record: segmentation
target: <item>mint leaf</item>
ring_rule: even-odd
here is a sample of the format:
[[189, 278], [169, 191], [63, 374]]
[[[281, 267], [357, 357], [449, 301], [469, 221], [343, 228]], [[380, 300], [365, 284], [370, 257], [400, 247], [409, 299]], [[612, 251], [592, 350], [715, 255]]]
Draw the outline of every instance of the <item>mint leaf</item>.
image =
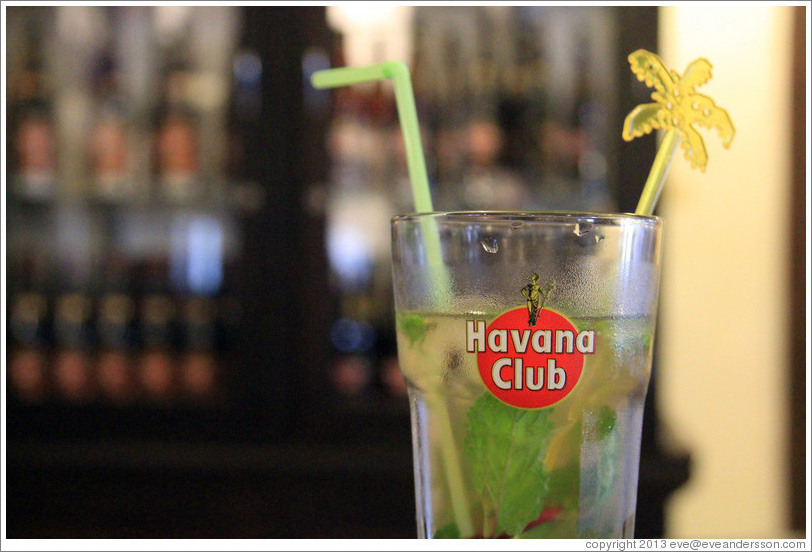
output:
[[[581, 460], [583, 471], [581, 482], [580, 502], [581, 520], [582, 527], [589, 528], [590, 534], [583, 534], [588, 538], [611, 535], [617, 522], [615, 509], [606, 507], [607, 502], [613, 500], [618, 480], [621, 476], [625, 458], [625, 445], [622, 432], [614, 430], [617, 423], [617, 414], [609, 407], [605, 405], [592, 411], [585, 412], [585, 435], [592, 445], [582, 449]], [[609, 431], [607, 432], [608, 420], [613, 420]]]
[[566, 511], [577, 511], [579, 502], [580, 478], [580, 464], [576, 461], [555, 469], [550, 472], [550, 481], [546, 498], [547, 505], [557, 505], [561, 507]]
[[620, 468], [623, 464], [625, 451], [624, 445], [617, 431], [604, 436], [601, 444], [598, 449], [598, 461], [597, 465], [598, 483], [598, 491], [595, 497], [600, 504], [611, 498], [614, 492], [617, 480], [620, 474]]
[[544, 458], [552, 427], [550, 409], [532, 410], [519, 409], [505, 404], [489, 393], [485, 393], [469, 408], [464, 449], [472, 468], [472, 479], [476, 490], [482, 497], [485, 514], [495, 512], [496, 522], [494, 533], [485, 537], [506, 533], [512, 536], [520, 533], [526, 525], [538, 517], [544, 506], [550, 478], [544, 466]]
[[397, 324], [401, 331], [408, 338], [410, 346], [421, 343], [425, 340], [428, 331], [434, 327], [434, 323], [426, 323], [424, 319], [420, 315], [414, 314], [402, 314], [397, 317]]
[[617, 420], [617, 413], [610, 407], [604, 404], [598, 413], [598, 417], [596, 427], [599, 439], [602, 439], [609, 435], [614, 430]]
[[459, 529], [456, 524], [456, 523], [452, 522], [438, 529], [434, 534], [433, 538], [438, 539], [457, 539], [461, 538]]

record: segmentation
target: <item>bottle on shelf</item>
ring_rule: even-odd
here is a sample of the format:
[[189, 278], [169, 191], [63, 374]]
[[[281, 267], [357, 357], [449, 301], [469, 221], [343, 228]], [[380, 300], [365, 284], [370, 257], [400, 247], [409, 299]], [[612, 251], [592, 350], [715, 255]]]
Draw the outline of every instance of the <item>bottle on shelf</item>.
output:
[[213, 398], [218, 389], [219, 369], [217, 354], [217, 336], [215, 304], [210, 298], [203, 296], [190, 296], [183, 302], [181, 318], [182, 348], [178, 369], [178, 376], [181, 392], [188, 398], [195, 401], [205, 401]]
[[193, 114], [190, 110], [181, 108], [171, 108], [166, 113], [160, 123], [157, 133], [157, 143], [158, 183], [161, 197], [171, 202], [181, 203], [192, 199], [197, 195], [198, 151], [197, 133]]
[[42, 201], [52, 197], [56, 189], [57, 174], [55, 126], [45, 67], [42, 57], [42, 38], [37, 34], [33, 35], [29, 49], [29, 55], [22, 70], [13, 76], [15, 86], [12, 101], [9, 106], [11, 119], [17, 119], [12, 126], [13, 157], [12, 162], [13, 171], [10, 180], [16, 193], [27, 200]]
[[45, 331], [48, 305], [45, 296], [36, 291], [21, 292], [11, 299], [9, 322], [10, 334], [10, 349], [8, 363], [8, 375], [12, 393], [24, 403], [38, 403], [44, 401], [49, 393], [48, 368], [48, 355]]
[[196, 76], [189, 60], [189, 54], [181, 42], [167, 47], [163, 52], [164, 60], [161, 76], [161, 94], [157, 104], [157, 115], [155, 141], [156, 176], [159, 197], [171, 203], [187, 203], [201, 194], [200, 171], [200, 158], [199, 115], [192, 101], [193, 88]]
[[105, 401], [118, 405], [130, 404], [135, 395], [134, 369], [132, 359], [132, 328], [135, 312], [135, 304], [132, 298], [124, 293], [111, 292], [102, 294], [99, 298], [96, 321], [98, 344], [95, 371], [100, 392]]
[[10, 396], [15, 396], [25, 402], [41, 402], [50, 399], [49, 363], [52, 350], [52, 327], [53, 288], [58, 272], [50, 245], [52, 232], [47, 205], [25, 206], [15, 202], [14, 208], [9, 207], [9, 214], [14, 213], [8, 223], [7, 248], [7, 276], [5, 292], [7, 297], [8, 332], [7, 337]]
[[141, 275], [143, 288], [139, 297], [137, 329], [139, 348], [136, 370], [136, 380], [140, 395], [148, 402], [168, 403], [174, 400], [178, 392], [176, 358], [177, 332], [177, 309], [175, 300], [169, 288], [168, 261], [164, 254], [155, 253], [144, 261], [144, 274]]
[[173, 325], [175, 313], [175, 306], [169, 295], [151, 294], [141, 299], [140, 326], [141, 351], [139, 356], [136, 376], [141, 393], [148, 400], [164, 401], [172, 399], [177, 393], [176, 370], [172, 344]]
[[56, 396], [62, 401], [70, 403], [86, 403], [93, 399], [96, 392], [95, 382], [93, 377], [90, 352], [92, 347], [91, 328], [90, 329], [92, 303], [89, 296], [84, 293], [71, 291], [62, 294], [56, 298], [54, 314], [54, 339], [56, 347], [51, 368], [51, 376]]
[[117, 203], [131, 199], [135, 192], [135, 181], [132, 172], [131, 148], [130, 139], [131, 135], [130, 106], [121, 86], [118, 64], [111, 44], [99, 54], [93, 76], [93, 96], [95, 107], [88, 149], [90, 157], [90, 166], [95, 196], [102, 200]]

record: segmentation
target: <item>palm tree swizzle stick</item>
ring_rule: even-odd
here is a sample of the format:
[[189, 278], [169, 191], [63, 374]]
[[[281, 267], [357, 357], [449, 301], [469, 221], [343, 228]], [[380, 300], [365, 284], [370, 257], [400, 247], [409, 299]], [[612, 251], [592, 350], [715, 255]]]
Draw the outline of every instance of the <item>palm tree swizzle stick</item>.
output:
[[704, 172], [708, 159], [703, 139], [693, 125], [717, 129], [725, 148], [729, 148], [736, 131], [726, 110], [716, 105], [712, 98], [694, 91], [696, 87], [705, 84], [711, 77], [711, 64], [706, 58], [698, 58], [689, 64], [682, 76], [673, 70], [669, 70], [658, 56], [641, 48], [628, 56], [632, 72], [648, 86], [656, 90], [650, 95], [655, 102], [639, 105], [628, 114], [624, 122], [623, 139], [629, 141], [657, 129], [667, 130], [659, 149], [635, 212], [639, 215], [652, 215], [672, 156], [680, 141], [692, 168], [698, 167]]

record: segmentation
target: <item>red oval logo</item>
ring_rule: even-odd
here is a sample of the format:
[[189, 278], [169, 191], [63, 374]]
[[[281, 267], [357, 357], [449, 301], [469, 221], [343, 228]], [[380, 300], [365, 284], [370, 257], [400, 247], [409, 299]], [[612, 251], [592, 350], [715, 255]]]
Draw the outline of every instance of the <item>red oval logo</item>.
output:
[[501, 315], [486, 327], [484, 320], [467, 320], [467, 350], [472, 353], [476, 352], [480, 375], [485, 385], [497, 398], [510, 405], [527, 409], [543, 408], [559, 402], [569, 394], [580, 379], [584, 363], [584, 355], [595, 353], [595, 330], [578, 331], [566, 317], [552, 310], [542, 308], [534, 325], [528, 325], [528, 309], [516, 308]]

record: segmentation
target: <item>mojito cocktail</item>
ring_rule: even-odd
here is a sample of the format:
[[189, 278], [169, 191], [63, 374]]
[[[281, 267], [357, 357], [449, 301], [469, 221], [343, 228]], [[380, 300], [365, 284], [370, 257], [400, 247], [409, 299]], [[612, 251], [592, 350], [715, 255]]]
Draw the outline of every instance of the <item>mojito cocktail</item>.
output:
[[[409, 388], [412, 416], [418, 531], [422, 538], [612, 538], [633, 536], [642, 413], [650, 372], [659, 272], [659, 222], [657, 218], [620, 215], [541, 213], [453, 213], [396, 217], [393, 221], [393, 258], [399, 361]], [[439, 239], [441, 256], [433, 259], [423, 244], [431, 231]]]

